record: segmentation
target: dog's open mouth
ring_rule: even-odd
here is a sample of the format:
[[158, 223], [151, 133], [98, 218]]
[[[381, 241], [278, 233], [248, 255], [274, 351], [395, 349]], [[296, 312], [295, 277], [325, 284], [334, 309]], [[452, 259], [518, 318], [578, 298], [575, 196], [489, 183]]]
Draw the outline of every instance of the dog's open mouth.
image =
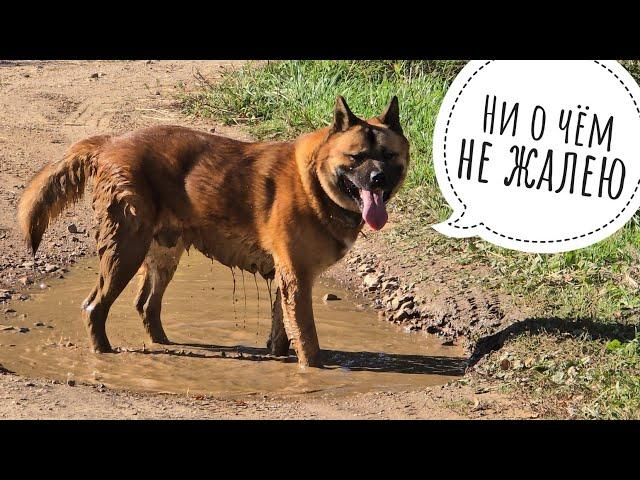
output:
[[360, 207], [363, 219], [373, 230], [380, 230], [386, 223], [388, 219], [388, 215], [386, 209], [386, 203], [390, 196], [391, 192], [380, 189], [368, 190], [359, 188], [350, 180], [345, 175], [341, 175], [340, 180], [343, 191], [353, 198]]

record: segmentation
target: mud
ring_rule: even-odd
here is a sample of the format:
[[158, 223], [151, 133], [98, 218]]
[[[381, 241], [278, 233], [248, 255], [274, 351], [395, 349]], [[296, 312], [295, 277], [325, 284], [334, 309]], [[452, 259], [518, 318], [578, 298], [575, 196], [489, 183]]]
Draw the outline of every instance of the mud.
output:
[[[163, 309], [163, 323], [172, 345], [148, 345], [139, 316], [132, 305], [138, 279], [133, 280], [112, 308], [107, 326], [107, 333], [119, 352], [114, 354], [95, 354], [90, 351], [80, 316], [79, 306], [95, 281], [97, 263], [94, 258], [81, 261], [62, 279], [52, 280], [44, 290], [37, 286], [30, 291], [32, 300], [15, 305], [11, 312], [5, 313], [4, 330], [0, 330], [0, 362], [6, 369], [27, 377], [54, 379], [62, 382], [103, 384], [108, 387], [153, 392], [212, 394], [220, 397], [253, 394], [343, 393], [412, 390], [444, 383], [463, 373], [466, 363], [459, 348], [442, 346], [434, 337], [420, 333], [408, 333], [378, 320], [375, 313], [355, 304], [346, 292], [328, 278], [320, 279], [314, 290], [315, 313], [321, 344], [326, 356], [326, 368], [300, 371], [292, 351], [288, 357], [275, 358], [267, 354], [265, 343], [270, 327], [270, 296], [266, 282], [247, 273], [235, 272], [194, 252], [183, 259], [166, 294]], [[341, 300], [324, 302], [323, 296], [333, 293]]]

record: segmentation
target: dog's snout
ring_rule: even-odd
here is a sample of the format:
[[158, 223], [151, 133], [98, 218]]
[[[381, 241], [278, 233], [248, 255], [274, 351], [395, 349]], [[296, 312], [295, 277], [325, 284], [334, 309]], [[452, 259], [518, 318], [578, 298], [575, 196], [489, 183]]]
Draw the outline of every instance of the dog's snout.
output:
[[386, 179], [384, 173], [381, 171], [372, 171], [370, 175], [370, 181], [372, 188], [383, 188], [385, 185]]

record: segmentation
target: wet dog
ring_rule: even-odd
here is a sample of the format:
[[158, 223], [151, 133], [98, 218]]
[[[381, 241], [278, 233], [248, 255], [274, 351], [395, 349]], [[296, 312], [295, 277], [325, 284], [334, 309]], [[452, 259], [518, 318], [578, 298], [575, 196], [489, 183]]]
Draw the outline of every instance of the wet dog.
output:
[[169, 343], [160, 319], [162, 296], [175, 271], [184, 250], [193, 247], [225, 265], [276, 279], [278, 287], [268, 348], [275, 355], [286, 355], [291, 342], [301, 365], [320, 366], [320, 350], [313, 316], [311, 291], [315, 277], [346, 254], [365, 223], [377, 231], [387, 222], [386, 204], [403, 184], [409, 163], [409, 145], [400, 125], [398, 101], [395, 96], [381, 115], [364, 121], [353, 114], [343, 98], [338, 96], [331, 125], [288, 142], [250, 143], [176, 126], [157, 126], [118, 136], [95, 136], [73, 144], [62, 160], [47, 165], [32, 178], [19, 202], [18, 218], [23, 235], [35, 255], [48, 224], [81, 196], [90, 177], [94, 183], [92, 205], [97, 218], [96, 244], [100, 263], [97, 283], [83, 304], [82, 314], [94, 352], [112, 351], [104, 328], [110, 307], [137, 271], [142, 271], [141, 283], [135, 304], [150, 339], [156, 343]]

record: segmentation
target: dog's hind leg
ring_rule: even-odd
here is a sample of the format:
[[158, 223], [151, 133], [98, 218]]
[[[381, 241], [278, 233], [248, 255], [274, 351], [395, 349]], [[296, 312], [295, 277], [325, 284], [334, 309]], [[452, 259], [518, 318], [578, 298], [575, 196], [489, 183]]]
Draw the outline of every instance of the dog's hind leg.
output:
[[152, 242], [142, 267], [143, 273], [138, 294], [135, 301], [135, 306], [142, 319], [146, 331], [152, 343], [165, 344], [170, 343], [162, 326], [161, 315], [162, 297], [175, 272], [184, 249], [183, 241], [179, 238], [176, 244], [171, 247], [161, 245], [155, 241]]
[[276, 291], [275, 300], [272, 309], [272, 323], [271, 332], [267, 343], [267, 347], [271, 354], [277, 356], [286, 356], [289, 350], [290, 342], [285, 329], [283, 317], [282, 302], [280, 287]]
[[89, 336], [92, 349], [96, 352], [111, 352], [111, 347], [106, 334], [105, 326], [110, 307], [138, 270], [144, 259], [150, 244], [152, 232], [151, 228], [130, 221], [121, 215], [113, 213], [119, 209], [114, 208], [100, 216], [99, 229], [96, 237], [99, 257], [100, 261], [98, 281], [92, 292], [83, 303], [83, 317]]
[[155, 210], [150, 198], [148, 187], [141, 182], [133, 182], [129, 171], [112, 164], [97, 174], [93, 195], [93, 206], [98, 222], [96, 240], [99, 259], [99, 274], [97, 283], [92, 292], [83, 303], [83, 318], [93, 352], [108, 352], [112, 349], [105, 331], [106, 320], [111, 306], [140, 267], [147, 253], [152, 239]]

